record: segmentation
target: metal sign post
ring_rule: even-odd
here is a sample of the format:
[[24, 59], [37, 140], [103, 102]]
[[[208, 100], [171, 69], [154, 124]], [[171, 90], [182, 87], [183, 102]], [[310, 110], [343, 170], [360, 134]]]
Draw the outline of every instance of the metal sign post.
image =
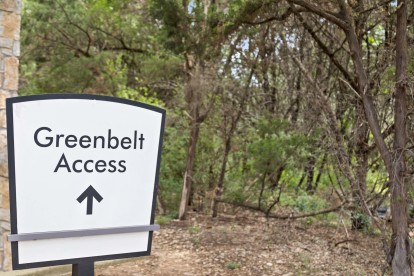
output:
[[155, 210], [162, 142], [165, 120], [165, 110], [145, 104], [116, 98], [92, 95], [63, 94], [7, 98], [7, 115], [11, 224], [11, 234], [8, 238], [12, 245], [13, 268], [17, 269], [66, 264], [73, 264], [73, 275], [93, 275], [93, 263], [97, 261], [150, 255], [153, 231], [159, 230], [159, 225], [154, 224]]
[[94, 263], [92, 262], [84, 262], [86, 263], [81, 263], [73, 264], [72, 267], [72, 276], [93, 276], [94, 274]]

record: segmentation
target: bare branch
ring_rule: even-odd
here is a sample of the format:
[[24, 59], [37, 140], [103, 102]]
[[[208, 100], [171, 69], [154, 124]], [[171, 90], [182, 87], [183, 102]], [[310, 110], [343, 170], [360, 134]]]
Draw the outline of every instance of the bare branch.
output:
[[296, 219], [310, 217], [314, 216], [319, 215], [325, 214], [338, 211], [342, 209], [343, 207], [347, 202], [345, 201], [336, 206], [322, 210], [313, 212], [295, 215], [294, 214], [284, 215], [272, 215], [272, 214], [267, 217], [272, 218], [283, 220], [288, 219]]
[[322, 41], [317, 35], [315, 31], [312, 28], [304, 19], [302, 15], [295, 10], [294, 11], [295, 15], [297, 15], [300, 21], [304, 27], [307, 31], [312, 37], [325, 54], [328, 56], [331, 61], [338, 69], [344, 76], [345, 78], [353, 89], [353, 90], [357, 90], [357, 86], [355, 83], [352, 79], [349, 73], [340, 63], [335, 57], [335, 54], [330, 51], [328, 47]]
[[322, 17], [335, 24], [341, 28], [344, 29], [348, 28], [347, 23], [338, 15], [340, 14], [334, 14], [315, 5], [305, 0], [288, 0], [289, 3], [292, 3], [300, 6], [311, 12], [316, 14]]

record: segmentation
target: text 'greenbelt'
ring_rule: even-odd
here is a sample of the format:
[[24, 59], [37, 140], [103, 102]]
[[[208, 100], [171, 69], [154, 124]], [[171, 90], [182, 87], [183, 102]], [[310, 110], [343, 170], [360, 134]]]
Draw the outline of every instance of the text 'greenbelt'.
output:
[[[52, 128], [44, 127], [39, 127], [34, 133], [34, 141], [36, 145], [43, 148], [50, 147], [55, 147], [57, 148], [66, 146], [68, 148], [73, 148], [78, 147], [86, 149], [88, 148], [117, 149], [138, 149], [142, 150], [144, 145], [145, 136], [141, 133], [138, 138], [138, 132], [135, 130], [133, 134], [133, 138], [129, 137], [124, 137], [120, 138], [116, 136], [112, 135], [112, 130], [108, 128], [107, 136], [93, 136], [83, 135], [79, 137], [75, 135], [53, 134]], [[113, 173], [117, 172], [122, 173], [126, 171], [126, 160], [83, 160], [77, 159], [70, 163], [63, 152], [54, 170], [55, 173], [61, 170], [69, 172], [81, 173], [84, 172], [91, 173], [95, 172], [102, 173], [106, 172]]]

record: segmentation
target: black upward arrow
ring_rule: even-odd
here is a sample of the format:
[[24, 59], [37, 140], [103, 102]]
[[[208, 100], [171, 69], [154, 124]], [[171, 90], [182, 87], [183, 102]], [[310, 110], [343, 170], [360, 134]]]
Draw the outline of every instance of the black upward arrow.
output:
[[103, 198], [92, 186], [89, 186], [77, 199], [78, 202], [81, 203], [87, 198], [87, 210], [86, 214], [89, 215], [93, 214], [92, 213], [93, 202], [93, 198], [94, 198], [99, 202], [100, 202], [104, 199]]

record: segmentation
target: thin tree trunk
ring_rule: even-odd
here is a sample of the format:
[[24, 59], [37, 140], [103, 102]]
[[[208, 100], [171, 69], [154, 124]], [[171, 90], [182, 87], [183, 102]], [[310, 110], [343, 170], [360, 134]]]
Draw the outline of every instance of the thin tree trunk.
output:
[[355, 30], [354, 22], [347, 5], [344, 0], [337, 0], [341, 8], [341, 12], [343, 15], [345, 20], [346, 26], [342, 27], [345, 32], [356, 74], [358, 93], [362, 100], [365, 116], [380, 154], [383, 160], [388, 173], [392, 174], [392, 157], [383, 137], [379, 123], [377, 114], [369, 86], [368, 77], [364, 68], [363, 60], [362, 47]]
[[212, 211], [212, 217], [217, 217], [218, 213], [218, 203], [220, 202], [224, 189], [224, 182], [228, 159], [232, 144], [232, 140], [234, 133], [237, 129], [238, 123], [245, 108], [246, 101], [248, 97], [249, 92], [249, 88], [251, 83], [256, 66], [258, 57], [257, 55], [255, 63], [251, 69], [248, 78], [247, 82], [244, 88], [244, 94], [242, 95], [236, 116], [231, 118], [231, 125], [229, 131], [224, 130], [225, 143], [224, 154], [220, 174], [219, 180], [217, 186], [215, 190], [215, 194], [211, 205]]
[[193, 175], [194, 163], [195, 159], [196, 147], [199, 135], [200, 125], [194, 117], [191, 122], [190, 138], [189, 142], [187, 159], [183, 185], [181, 197], [178, 220], [185, 220], [187, 212], [188, 204], [190, 198], [191, 190]]
[[186, 61], [185, 65], [186, 81], [184, 89], [188, 112], [190, 116], [190, 134], [187, 155], [186, 168], [185, 168], [182, 192], [178, 216], [179, 220], [185, 220], [191, 194], [194, 166], [196, 151], [196, 147], [199, 135], [200, 127], [201, 123], [205, 120], [211, 108], [214, 101], [211, 101], [209, 107], [202, 111], [202, 90], [205, 83], [203, 79], [204, 75], [203, 67], [199, 59], [196, 58], [194, 54], [186, 52], [184, 56]]
[[156, 196], [157, 202], [158, 211], [160, 215], [165, 215], [166, 213], [164, 205], [165, 207], [165, 205], [162, 200], [161, 198], [160, 191], [158, 191], [157, 198]]
[[306, 176], [306, 167], [304, 171], [305, 172], [303, 172], [299, 181], [295, 189], [296, 194], [297, 193], [301, 186]]
[[218, 199], [220, 199], [223, 192], [224, 184], [224, 180], [227, 166], [228, 158], [230, 152], [231, 146], [231, 137], [228, 137], [225, 144], [224, 155], [222, 161], [221, 169], [219, 179], [217, 186], [215, 190], [215, 195], [213, 199], [212, 206], [212, 218], [217, 217], [218, 213]]
[[396, 86], [394, 115], [395, 129], [393, 163], [393, 174], [389, 176], [392, 183], [391, 196], [392, 229], [393, 235], [391, 246], [392, 260], [392, 269], [394, 275], [411, 275], [411, 244], [408, 233], [407, 201], [406, 197], [407, 193], [405, 182], [406, 165], [405, 162], [406, 130], [406, 118], [407, 114], [406, 97], [406, 88], [407, 82], [406, 78], [407, 56], [407, 5], [405, 0], [398, 0], [397, 19], [396, 48]]
[[283, 173], [285, 169], [285, 164], [281, 165], [277, 168], [276, 173], [272, 173], [270, 180], [271, 182], [271, 189], [274, 190], [279, 186], [279, 183]]
[[315, 161], [316, 163], [315, 157], [312, 155], [308, 160], [308, 161], [307, 165], [305, 169], [307, 178], [307, 182], [306, 189], [307, 192], [311, 192], [313, 189], [313, 184]]
[[186, 219], [187, 210], [191, 194], [192, 182], [196, 148], [199, 132], [200, 125], [198, 124], [199, 108], [199, 103], [200, 99], [198, 93], [200, 83], [198, 71], [199, 70], [197, 62], [194, 55], [190, 53], [184, 54], [186, 62], [185, 64], [186, 80], [185, 86], [184, 88], [186, 101], [188, 110], [191, 117], [190, 122], [190, 134], [187, 152], [187, 158], [183, 181], [182, 192], [180, 203], [178, 218], [180, 220]]
[[358, 102], [357, 111], [356, 132], [355, 154], [356, 160], [356, 178], [352, 185], [353, 208], [352, 225], [352, 229], [357, 230], [367, 227], [366, 223], [359, 214], [364, 213], [364, 203], [366, 191], [366, 179], [368, 171], [368, 133], [369, 129], [365, 119], [362, 103]]
[[314, 192], [316, 192], [317, 188], [321, 178], [326, 161], [326, 157], [327, 157], [326, 153], [324, 153], [321, 163], [318, 169], [318, 173], [313, 186]]
[[266, 181], [267, 173], [264, 173], [263, 176], [261, 183], [260, 191], [258, 201], [258, 209], [261, 210], [262, 210], [262, 199], [265, 187]]

